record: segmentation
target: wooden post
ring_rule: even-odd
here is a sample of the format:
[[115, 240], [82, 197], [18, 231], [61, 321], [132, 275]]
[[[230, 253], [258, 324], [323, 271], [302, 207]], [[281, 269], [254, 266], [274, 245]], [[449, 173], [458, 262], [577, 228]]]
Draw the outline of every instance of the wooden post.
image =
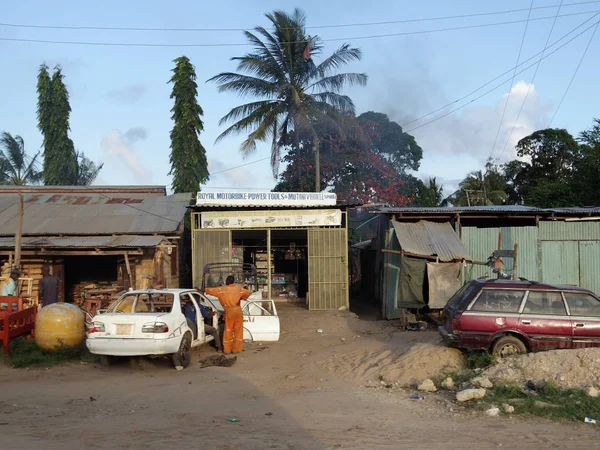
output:
[[18, 196], [18, 208], [17, 223], [17, 227], [15, 235], [15, 252], [14, 267], [20, 269], [21, 259], [21, 245], [22, 237], [23, 215], [24, 215], [23, 208], [23, 199], [22, 192], [19, 191]]
[[130, 263], [128, 257], [128, 253], [124, 251], [124, 255], [126, 267], [127, 272], [130, 285], [128, 286], [132, 289], [136, 289], [135, 288], [133, 285], [132, 275], [131, 272]]
[[518, 257], [518, 244], [514, 244], [513, 271], [512, 275], [512, 279], [515, 280], [517, 279]]

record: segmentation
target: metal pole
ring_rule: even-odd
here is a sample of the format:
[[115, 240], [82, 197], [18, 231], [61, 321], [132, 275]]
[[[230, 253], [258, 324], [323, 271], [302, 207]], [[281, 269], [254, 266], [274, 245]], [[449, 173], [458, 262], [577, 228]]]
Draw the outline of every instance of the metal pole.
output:
[[14, 265], [16, 268], [20, 268], [21, 260], [21, 245], [22, 237], [23, 217], [24, 213], [23, 208], [23, 198], [22, 193], [23, 192], [19, 191], [18, 196], [18, 204], [17, 227], [15, 237], [15, 256]]

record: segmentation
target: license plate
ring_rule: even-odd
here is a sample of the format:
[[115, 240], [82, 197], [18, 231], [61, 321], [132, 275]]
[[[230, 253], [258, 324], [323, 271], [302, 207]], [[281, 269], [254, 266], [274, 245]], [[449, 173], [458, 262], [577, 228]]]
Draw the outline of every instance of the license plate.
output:
[[116, 335], [131, 335], [133, 327], [133, 325], [129, 324], [117, 324], [116, 327]]

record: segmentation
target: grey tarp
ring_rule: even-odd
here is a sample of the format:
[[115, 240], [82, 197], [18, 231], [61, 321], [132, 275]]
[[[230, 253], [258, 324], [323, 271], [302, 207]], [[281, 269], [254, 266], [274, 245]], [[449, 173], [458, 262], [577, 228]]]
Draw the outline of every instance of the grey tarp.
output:
[[423, 293], [426, 274], [426, 260], [422, 259], [405, 257], [401, 257], [401, 264], [399, 284], [399, 290], [398, 307], [403, 308], [423, 308], [426, 304]]
[[442, 309], [451, 297], [460, 287], [460, 263], [437, 263], [427, 262], [427, 272], [429, 287], [429, 307], [433, 309]]

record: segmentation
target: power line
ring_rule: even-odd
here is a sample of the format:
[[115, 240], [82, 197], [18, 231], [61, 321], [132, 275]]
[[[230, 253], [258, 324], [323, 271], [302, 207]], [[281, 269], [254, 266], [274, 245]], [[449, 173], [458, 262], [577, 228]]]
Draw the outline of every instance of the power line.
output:
[[[511, 72], [515, 68], [510, 68], [493, 79], [482, 85], [476, 89], [465, 95], [439, 108], [421, 116], [406, 122], [401, 125], [403, 127], [419, 121], [445, 109], [467, 98]], [[598, 14], [597, 12], [596, 14], [583, 22], [547, 47], [546, 50], [553, 47], [583, 26], [588, 22], [593, 20]], [[545, 51], [540, 51], [522, 62], [518, 65], [521, 66], [534, 59], [538, 56], [543, 54]]]
[[521, 41], [517, 57], [515, 69], [514, 69], [505, 103], [498, 127], [496, 135], [488, 159], [491, 158], [496, 146], [501, 129], [504, 119], [511, 94], [517, 69], [521, 56], [527, 32], [532, 9], [534, 0], [531, 0], [530, 6], [527, 19]]
[[[508, 135], [500, 154], [497, 159], [498, 161], [502, 157], [504, 153], [510, 139], [515, 129], [521, 114], [523, 110], [529, 94], [532, 87], [541, 64], [541, 58], [536, 67], [523, 100], [510, 132]], [[546, 50], [557, 21], [560, 10], [562, 5], [562, 1], [558, 8], [556, 16], [553, 22], [546, 40], [544, 48], [542, 51], [542, 55]]]
[[[462, 105], [455, 108], [422, 124], [404, 131], [411, 132], [444, 118], [472, 103], [503, 86], [507, 80], [504, 80], [487, 91]], [[542, 60], [549, 57], [589, 30], [600, 24], [600, 21], [597, 21], [576, 35], [560, 46], [553, 50], [553, 51], [542, 56]], [[437, 112], [451, 105], [463, 100], [481, 89], [507, 73], [500, 76], [480, 87], [471, 93], [433, 112]], [[517, 76], [537, 64], [537, 61], [518, 72], [516, 74]], [[600, 15], [599, 13], [586, 21], [586, 22]], [[557, 43], [564, 38], [564, 37], [556, 41]], [[425, 117], [431, 115], [432, 113], [428, 113]], [[415, 120], [406, 123], [416, 122]], [[403, 124], [402, 128], [407, 124]], [[577, 28], [582, 26], [580, 24]]]
[[267, 157], [265, 158], [264, 158], [253, 161], [240, 165], [236, 166], [216, 172], [210, 173], [210, 175], [215, 175], [219, 174], [233, 170], [243, 167], [260, 162], [271, 159], [271, 157]]
[[[251, 28], [173, 28], [139, 27], [99, 26], [44, 25], [8, 23], [0, 23], [0, 26], [15, 28], [44, 29], [66, 30], [137, 31], [152, 32], [156, 31], [165, 32], [234, 32], [245, 31]], [[528, 8], [456, 15], [396, 20], [391, 21], [371, 22], [306, 26], [305, 29], [325, 29], [354, 27], [375, 26], [433, 21], [448, 20], [498, 15], [515, 13], [527, 11]], [[592, 1], [585, 1], [566, 4], [564, 7], [577, 6], [600, 3], [600, 0], [594, 0]], [[551, 9], [557, 7], [557, 5], [547, 5], [531, 8], [534, 10]]]
[[583, 53], [567, 87], [549, 123], [547, 128], [551, 128], [550, 127], [559, 110], [563, 103], [579, 70], [593, 40], [599, 25], [600, 21], [598, 21], [593, 31]]
[[[222, 43], [188, 44], [150, 43], [144, 42], [137, 43], [127, 42], [99, 42], [58, 40], [33, 39], [0, 37], [0, 41], [15, 42], [53, 44], [72, 45], [98, 46], [119, 47], [137, 47], [160, 48], [194, 48], [227, 47], [252, 46], [253, 44], [245, 42], [243, 43]], [[320, 40], [323, 42], [331, 42], [357, 40], [362, 40], [393, 37], [436, 33], [498, 26], [515, 24], [534, 21], [553, 19], [556, 16], [544, 16], [546, 17], [532, 18], [528, 20], [518, 20], [463, 26], [395, 33], [334, 38]], [[600, 10], [594, 10], [560, 15], [560, 17], [565, 17], [599, 13]], [[306, 43], [303, 41], [295, 41], [291, 42], [285, 42], [291, 44], [301, 44]]]

